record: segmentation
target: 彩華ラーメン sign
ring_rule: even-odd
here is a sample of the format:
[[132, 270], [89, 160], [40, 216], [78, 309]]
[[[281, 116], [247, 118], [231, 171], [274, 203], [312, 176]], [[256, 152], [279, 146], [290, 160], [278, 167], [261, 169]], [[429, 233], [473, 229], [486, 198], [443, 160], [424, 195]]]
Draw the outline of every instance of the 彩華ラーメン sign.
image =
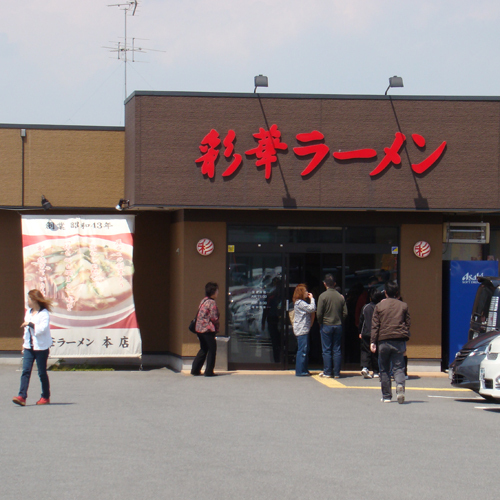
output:
[[30, 289], [38, 289], [47, 297], [53, 300], [51, 327], [53, 342], [50, 353], [52, 357], [115, 356], [140, 356], [142, 351], [140, 333], [136, 318], [132, 287], [133, 269], [133, 246], [134, 216], [81, 216], [77, 217], [63, 216], [22, 216], [24, 269], [24, 285], [26, 294]]
[[[134, 207], [160, 207], [178, 209], [220, 209], [387, 210], [495, 210], [498, 203], [498, 101], [469, 98], [425, 98], [377, 96], [334, 96], [160, 92], [136, 92], [126, 102], [127, 116], [125, 174], [125, 196]], [[490, 197], [479, 197], [466, 180], [477, 177], [494, 190]]]

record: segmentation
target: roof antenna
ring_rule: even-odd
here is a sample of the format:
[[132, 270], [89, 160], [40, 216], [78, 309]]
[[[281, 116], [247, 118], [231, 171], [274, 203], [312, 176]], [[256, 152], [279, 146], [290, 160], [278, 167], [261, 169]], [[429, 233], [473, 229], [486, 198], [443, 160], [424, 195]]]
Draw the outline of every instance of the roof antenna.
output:
[[116, 52], [119, 60], [123, 57], [124, 65], [124, 100], [127, 100], [127, 63], [129, 60], [127, 56], [128, 51], [132, 53], [132, 59], [130, 62], [136, 62], [135, 57], [135, 52], [146, 53], [146, 51], [165, 52], [165, 51], [158, 50], [141, 47], [136, 47], [136, 40], [143, 40], [145, 39], [132, 38], [132, 42], [129, 46], [127, 35], [127, 16], [134, 16], [138, 6], [138, 0], [133, 0], [127, 2], [108, 5], [110, 7], [116, 6], [117, 7], [124, 11], [124, 42], [110, 42], [117, 45], [110, 47], [102, 47], [110, 50], [110, 52]]
[[127, 52], [133, 50], [133, 48], [129, 48], [127, 44], [127, 16], [130, 11], [132, 16], [134, 16], [138, 6], [138, 0], [132, 0], [127, 2], [115, 4], [110, 4], [109, 7], [115, 6], [124, 11], [124, 43], [122, 46], [120, 42], [117, 42], [117, 48], [105, 47], [103, 48], [107, 48], [118, 53], [118, 59], [121, 59], [121, 55], [123, 52], [124, 68], [124, 88], [125, 100], [127, 96]]

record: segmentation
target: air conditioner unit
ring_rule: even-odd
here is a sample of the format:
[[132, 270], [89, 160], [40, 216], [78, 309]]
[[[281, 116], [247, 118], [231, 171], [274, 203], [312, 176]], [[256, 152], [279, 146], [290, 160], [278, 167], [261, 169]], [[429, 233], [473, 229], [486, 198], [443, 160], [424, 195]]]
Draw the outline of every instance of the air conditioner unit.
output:
[[443, 243], [471, 243], [488, 244], [490, 239], [490, 227], [489, 223], [466, 223], [450, 222], [443, 225]]

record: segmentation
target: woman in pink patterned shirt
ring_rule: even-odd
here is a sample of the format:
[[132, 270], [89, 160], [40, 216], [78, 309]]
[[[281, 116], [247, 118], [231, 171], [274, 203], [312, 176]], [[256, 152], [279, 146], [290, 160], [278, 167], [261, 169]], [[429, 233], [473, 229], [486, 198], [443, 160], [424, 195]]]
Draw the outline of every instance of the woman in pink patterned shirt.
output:
[[205, 298], [201, 301], [196, 320], [196, 330], [198, 338], [200, 342], [200, 349], [193, 362], [191, 372], [192, 375], [197, 376], [201, 375], [201, 370], [205, 361], [207, 362], [204, 374], [205, 377], [217, 376], [214, 372], [217, 345], [215, 337], [219, 330], [219, 312], [215, 300], [218, 295], [218, 283], [210, 282], [205, 285]]

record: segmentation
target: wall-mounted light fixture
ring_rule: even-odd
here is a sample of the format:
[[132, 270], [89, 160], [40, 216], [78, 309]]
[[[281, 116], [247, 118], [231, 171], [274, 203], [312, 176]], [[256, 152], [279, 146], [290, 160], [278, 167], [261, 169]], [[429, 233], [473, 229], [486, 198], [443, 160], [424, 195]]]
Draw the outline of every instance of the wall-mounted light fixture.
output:
[[124, 199], [120, 199], [118, 203], [115, 208], [119, 211], [124, 211], [122, 210], [127, 209], [130, 207], [130, 203], [129, 200]]
[[44, 195], [42, 195], [41, 199], [41, 203], [42, 207], [44, 210], [48, 210], [48, 209], [52, 208], [52, 206], [50, 202], [48, 201]]
[[267, 76], [259, 75], [254, 77], [254, 83], [255, 87], [254, 89], [254, 93], [256, 93], [257, 86], [258, 87], [268, 87], [268, 78]]
[[387, 93], [390, 88], [399, 87], [404, 87], [402, 77], [394, 76], [389, 78], [389, 85], [385, 92], [385, 95], [387, 95]]

